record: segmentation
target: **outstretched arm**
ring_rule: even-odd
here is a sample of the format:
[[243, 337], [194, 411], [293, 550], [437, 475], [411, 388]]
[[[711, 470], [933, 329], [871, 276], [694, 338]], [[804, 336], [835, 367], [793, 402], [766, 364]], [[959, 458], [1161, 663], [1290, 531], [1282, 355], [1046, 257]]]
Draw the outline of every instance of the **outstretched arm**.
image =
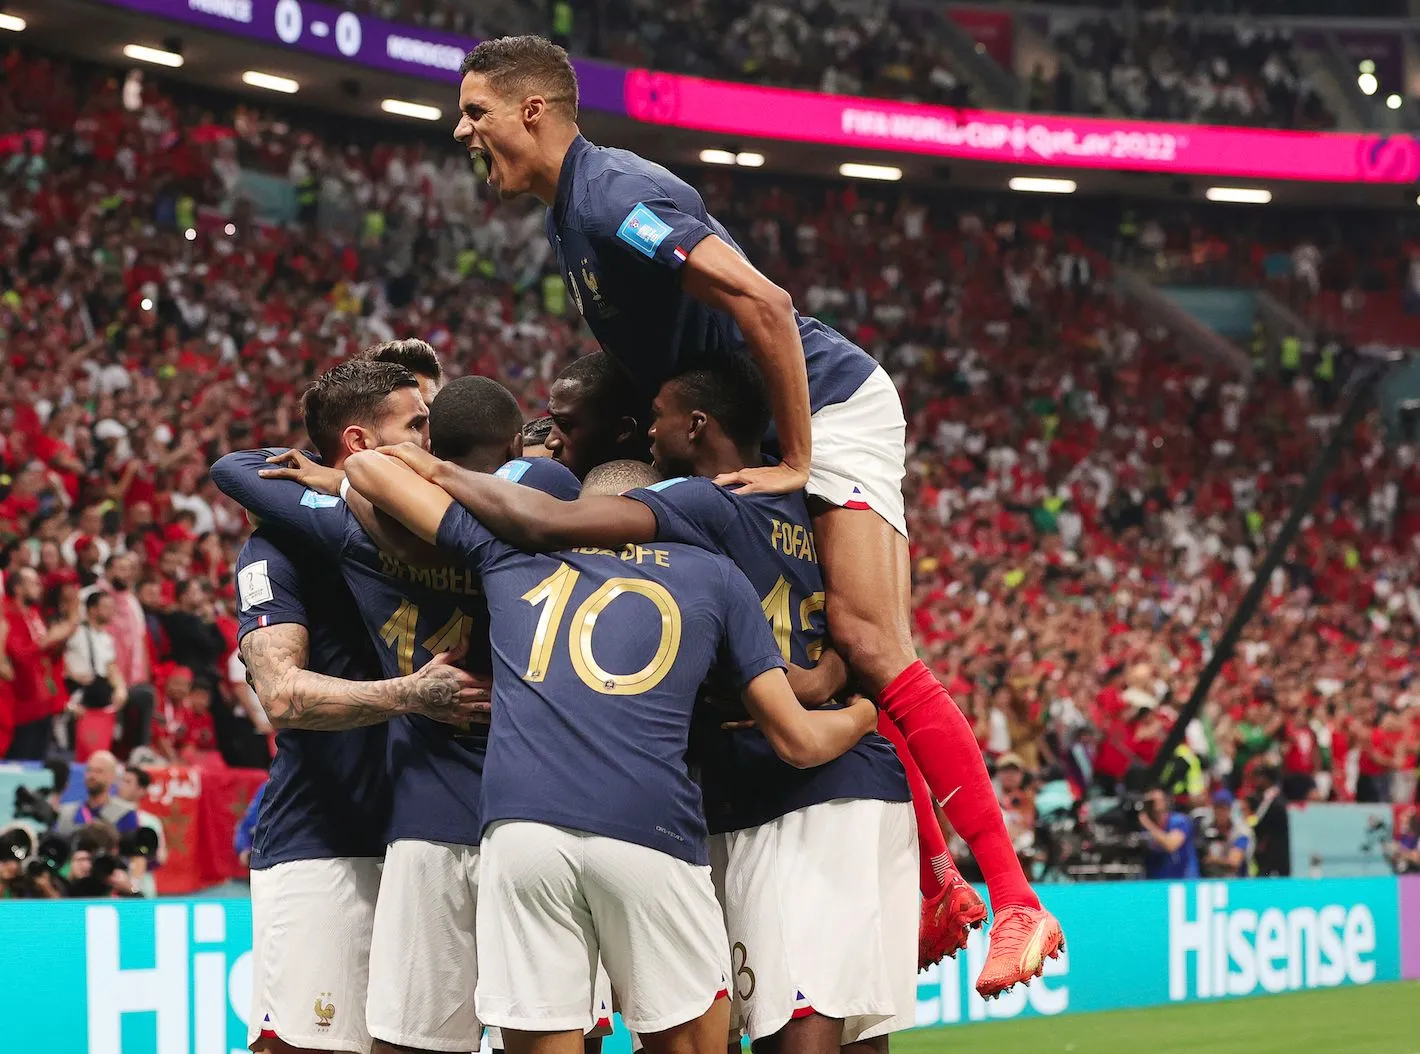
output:
[[358, 523], [379, 549], [414, 567], [434, 567], [440, 558], [436, 548], [421, 541], [402, 525], [376, 509], [368, 499], [349, 487], [343, 487], [346, 477], [343, 470], [322, 465], [300, 451], [292, 449], [268, 458], [269, 467], [259, 473], [263, 479], [288, 479], [327, 495], [342, 497]]
[[351, 487], [376, 507], [402, 524], [421, 540], [433, 545], [436, 541], [440, 524], [453, 500], [444, 490], [422, 478], [400, 460], [374, 451], [363, 451], [346, 458], [344, 467]]
[[289, 623], [254, 629], [243, 637], [238, 648], [253, 689], [274, 727], [334, 731], [376, 724], [402, 714], [417, 713], [458, 726], [487, 716], [487, 693], [468, 674], [449, 664], [449, 655], [441, 655], [411, 676], [367, 682], [352, 681], [314, 673], [303, 668], [308, 658], [309, 636], [305, 626]]
[[434, 470], [433, 481], [468, 510], [493, 533], [522, 549], [533, 551], [556, 551], [577, 546], [620, 547], [625, 544], [655, 541], [657, 528], [656, 515], [640, 501], [613, 495], [591, 495], [567, 502], [534, 489], [486, 474], [473, 472], [444, 461]]
[[525, 551], [557, 551], [578, 546], [617, 548], [625, 544], [655, 541], [657, 533], [656, 515], [641, 502], [617, 496], [597, 495], [565, 501], [539, 490], [485, 473], [475, 472], [436, 458], [411, 443], [384, 449], [429, 481], [439, 486], [495, 535]]
[[795, 768], [809, 768], [827, 763], [847, 752], [865, 735], [877, 726], [877, 711], [871, 702], [860, 696], [843, 709], [809, 711], [804, 709], [796, 698], [782, 669], [771, 669], [759, 675], [745, 687], [743, 697], [747, 710], [778, 756]]
[[729, 314], [739, 327], [767, 386], [783, 457], [777, 466], [741, 470], [717, 481], [746, 483], [743, 493], [757, 492], [784, 493], [801, 489], [807, 484], [812, 450], [809, 395], [805, 356], [790, 295], [762, 274], [728, 244], [714, 235], [702, 239], [690, 252], [683, 267], [684, 291], [712, 308]]

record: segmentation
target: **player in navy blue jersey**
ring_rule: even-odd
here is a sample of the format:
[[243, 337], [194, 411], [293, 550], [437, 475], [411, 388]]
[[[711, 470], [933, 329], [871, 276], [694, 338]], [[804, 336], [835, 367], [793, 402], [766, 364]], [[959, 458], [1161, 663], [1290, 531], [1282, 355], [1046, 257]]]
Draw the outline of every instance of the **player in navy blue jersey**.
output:
[[901, 402], [891, 379], [867, 353], [817, 320], [798, 316], [789, 295], [753, 267], [692, 187], [662, 167], [624, 150], [596, 147], [578, 133], [576, 76], [564, 50], [539, 37], [512, 37], [486, 41], [465, 56], [455, 138], [488, 167], [488, 184], [505, 198], [531, 193], [548, 206], [547, 232], [570, 292], [602, 348], [622, 365], [628, 382], [647, 400], [687, 362], [705, 357], [752, 357], [766, 381], [773, 410], [777, 463], [747, 467], [722, 479], [755, 491], [787, 493], [805, 489], [813, 500], [814, 532], [825, 581], [827, 619], [834, 639], [862, 683], [899, 727], [927, 782], [982, 866], [996, 911], [989, 956], [977, 989], [990, 996], [1029, 978], [1043, 955], [1064, 941], [1056, 920], [1041, 908], [1022, 871], [970, 723], [914, 651], [911, 619], [911, 579], [903, 494], [906, 428]]
[[[698, 737], [697, 748], [705, 806], [735, 961], [735, 1024], [757, 1041], [787, 1042], [794, 1050], [827, 1052], [913, 1025], [915, 1012], [917, 851], [906, 777], [889, 742], [874, 733], [829, 765], [803, 773], [781, 763], [757, 730], [738, 730]], [[737, 494], [704, 478], [754, 462], [770, 411], [752, 366], [719, 359], [667, 381], [655, 401], [652, 435], [656, 466], [664, 472], [693, 474], [626, 494], [563, 502], [439, 462], [418, 448], [398, 448], [397, 453], [514, 545], [537, 550], [677, 542], [697, 545], [727, 555], [749, 578], [782, 657], [799, 669], [817, 665], [823, 646], [823, 587], [804, 495]], [[833, 658], [837, 672], [802, 673], [796, 688], [805, 701], [820, 703], [843, 686], [842, 663]]]
[[[333, 564], [265, 527], [252, 534], [238, 557], [239, 649], [250, 683], [277, 731], [277, 750], [258, 812], [252, 845], [253, 975], [249, 1039], [253, 1050], [282, 1054], [297, 1051], [365, 1052], [371, 1047], [365, 1017], [370, 942], [389, 811], [385, 720], [416, 711], [434, 718], [465, 721], [474, 714], [479, 698], [469, 675], [445, 663], [433, 663], [407, 677], [380, 680], [380, 668], [349, 592]], [[313, 1007], [335, 1008], [329, 1017]]]
[[[480, 818], [478, 802], [487, 731], [407, 715], [390, 723], [388, 755], [392, 799], [384, 870], [374, 919], [367, 1021], [377, 1049], [472, 1050], [479, 1046], [482, 1028], [467, 997], [476, 982], [475, 919]], [[402, 548], [367, 516], [364, 527], [347, 502], [283, 478], [268, 464], [269, 450], [228, 454], [211, 469], [216, 485], [271, 527], [293, 536], [338, 564], [386, 677], [412, 673], [441, 653], [468, 648], [465, 666], [476, 673], [490, 673], [486, 608], [479, 579], [462, 563], [451, 564], [431, 552], [405, 555], [437, 558], [418, 567], [389, 554]], [[521, 417], [514, 399], [494, 382], [468, 377], [447, 386], [426, 410], [413, 375], [398, 364], [357, 360], [340, 365], [319, 378], [304, 400], [307, 429], [329, 471], [338, 471], [352, 452], [403, 439], [420, 442], [431, 414], [446, 454], [471, 467], [492, 470], [521, 448]], [[562, 466], [545, 459], [513, 462], [503, 471], [533, 486], [546, 485], [563, 497], [576, 496], [576, 482]]]
[[593, 352], [574, 361], [556, 378], [549, 391], [548, 408], [551, 426], [545, 440], [546, 451], [582, 479], [591, 468], [618, 459], [645, 460], [649, 457], [646, 435], [650, 414], [650, 401], [641, 398], [627, 381], [615, 360], [605, 352]]
[[436, 351], [429, 343], [417, 338], [403, 338], [380, 342], [364, 350], [359, 357], [372, 361], [393, 363], [404, 367], [415, 375], [421, 396], [430, 407], [445, 382], [445, 376]]
[[[841, 710], [808, 712], [799, 705], [784, 674], [785, 663], [748, 581], [726, 558], [676, 543], [608, 549], [593, 546], [546, 555], [524, 553], [502, 542], [442, 491], [393, 458], [363, 453], [348, 462], [350, 484], [424, 539], [464, 555], [481, 572], [489, 600], [495, 666], [492, 728], [483, 787], [485, 862], [479, 912], [480, 974], [477, 1003], [481, 1017], [501, 1026], [510, 1053], [571, 1051], [583, 1024], [594, 959], [600, 953], [618, 995], [623, 1018], [650, 1051], [722, 1052], [728, 1015], [722, 1003], [730, 953], [709, 873], [707, 837], [699, 793], [685, 761], [694, 701], [711, 667], [717, 664], [779, 755], [796, 766], [822, 765], [848, 751], [875, 722], [873, 707], [862, 699]], [[615, 468], [652, 472], [640, 462], [616, 462]]]

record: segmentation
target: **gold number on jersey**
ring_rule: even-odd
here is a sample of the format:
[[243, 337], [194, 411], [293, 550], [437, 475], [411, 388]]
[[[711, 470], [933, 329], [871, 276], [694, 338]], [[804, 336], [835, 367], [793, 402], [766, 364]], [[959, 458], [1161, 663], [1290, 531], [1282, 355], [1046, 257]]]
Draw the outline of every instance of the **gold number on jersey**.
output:
[[399, 670], [402, 675], [413, 674], [413, 659], [417, 634], [418, 606], [404, 599], [381, 628], [380, 636], [384, 643], [394, 649]]
[[[771, 626], [776, 643], [785, 662], [791, 662], [791, 589], [786, 577], [781, 576], [771, 590], [761, 601], [762, 609]], [[825, 609], [825, 595], [821, 590], [803, 599], [799, 608], [799, 629], [806, 633], [813, 631], [812, 617]], [[822, 654], [823, 644], [821, 637], [814, 637], [804, 645], [809, 661], [816, 662]]]
[[460, 610], [455, 609], [446, 623], [434, 632], [424, 643], [424, 648], [432, 655], [454, 650], [466, 644], [470, 638], [473, 619]]
[[[820, 590], [802, 599], [800, 606], [800, 629], [806, 633], [812, 632], [812, 618], [825, 610], [825, 593]], [[807, 658], [816, 664], [823, 652], [823, 640], [821, 635], [807, 640], [805, 646]]]
[[[667, 676], [678, 654], [682, 635], [682, 617], [674, 598], [661, 584], [645, 580], [621, 577], [609, 579], [583, 601], [573, 615], [568, 630], [568, 647], [571, 666], [585, 685], [604, 695], [638, 695], [652, 690]], [[591, 642], [598, 618], [617, 598], [627, 594], [643, 596], [656, 606], [661, 616], [659, 640], [655, 654], [640, 670], [627, 674], [609, 674], [595, 659]], [[525, 680], [536, 682], [544, 680], [570, 596], [581, 573], [564, 563], [559, 569], [521, 597], [535, 607], [544, 605], [535, 630]]]
[[791, 661], [790, 587], [786, 578], [781, 576], [771, 590], [762, 600], [762, 609], [771, 626], [776, 643], [784, 660]]
[[[414, 654], [417, 638], [417, 626], [420, 613], [417, 605], [404, 599], [381, 628], [380, 636], [384, 643], [395, 650], [398, 668], [402, 676], [414, 673]], [[472, 629], [472, 618], [456, 608], [447, 622], [422, 643], [429, 653], [436, 655], [467, 643]]]
[[536, 626], [529, 663], [525, 676], [526, 681], [539, 682], [545, 678], [550, 661], [556, 635], [580, 572], [562, 563], [559, 569], [523, 595], [522, 599], [535, 607], [545, 604]]
[[[756, 988], [756, 979], [754, 971], [748, 964], [748, 954], [746, 946], [743, 942], [735, 942], [732, 948], [732, 968], [737, 997], [742, 1001], [747, 1001], [752, 998]], [[741, 991], [740, 984], [742, 978], [747, 984], [747, 989]]]

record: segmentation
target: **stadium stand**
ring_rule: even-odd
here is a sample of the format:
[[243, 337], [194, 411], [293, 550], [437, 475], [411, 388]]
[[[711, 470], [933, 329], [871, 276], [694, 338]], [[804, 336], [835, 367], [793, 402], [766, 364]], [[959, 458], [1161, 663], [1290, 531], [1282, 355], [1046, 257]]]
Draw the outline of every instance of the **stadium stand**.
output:
[[[697, 173], [709, 205], [798, 304], [854, 338], [888, 366], [906, 400], [912, 434], [909, 491], [919, 647], [975, 722], [983, 749], [1002, 771], [1002, 802], [1024, 834], [1033, 827], [1037, 787], [1116, 787], [1132, 761], [1151, 760], [1335, 416], [1357, 342], [1414, 332], [1417, 274], [1411, 244], [1390, 218], [1334, 224], [1316, 216], [1238, 220], [1240, 214], [1133, 204], [1127, 240], [1118, 204], [1043, 205], [1000, 196], [936, 196], [718, 172]], [[437, 347], [452, 370], [498, 376], [538, 415], [553, 376], [589, 345], [547, 255], [539, 210], [488, 203], [460, 157], [391, 131], [341, 132], [14, 49], [0, 85], [0, 327], [4, 332], [0, 509], [8, 585], [38, 573], [38, 597], [11, 591], [4, 622], [15, 676], [0, 686], [0, 740], [13, 758], [72, 753], [74, 741], [25, 741], [16, 728], [70, 710], [63, 649], [81, 624], [82, 590], [121, 594], [127, 684], [149, 687], [151, 716], [126, 707], [112, 745], [124, 757], [260, 767], [269, 755], [263, 719], [233, 658], [232, 562], [246, 523], [206, 480], [205, 467], [231, 448], [301, 443], [294, 398], [315, 373], [373, 341], [417, 334]], [[1387, 445], [1379, 417], [1360, 428], [1187, 741], [1205, 785], [1244, 789], [1259, 767], [1279, 766], [1290, 798], [1413, 800], [1420, 739], [1420, 700], [1411, 683], [1420, 616], [1420, 471], [1413, 444]], [[1227, 278], [1275, 288], [1348, 340], [1313, 344], [1295, 363], [1267, 355], [1251, 380], [1191, 358], [1113, 295], [1108, 280], [1120, 260], [1225, 264]], [[298, 222], [289, 229], [260, 220], [261, 194], [275, 186], [296, 197]]]

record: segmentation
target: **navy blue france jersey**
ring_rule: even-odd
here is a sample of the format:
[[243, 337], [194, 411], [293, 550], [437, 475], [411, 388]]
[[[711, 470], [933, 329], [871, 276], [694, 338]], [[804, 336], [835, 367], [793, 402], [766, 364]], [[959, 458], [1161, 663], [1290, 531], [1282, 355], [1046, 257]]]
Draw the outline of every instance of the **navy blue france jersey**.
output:
[[[730, 316], [707, 307], [683, 291], [678, 270], [696, 245], [712, 234], [741, 251], [724, 227], [709, 215], [699, 192], [664, 168], [625, 150], [598, 147], [579, 136], [571, 145], [562, 165], [555, 202], [547, 218], [548, 235], [571, 295], [603, 349], [619, 361], [650, 399], [682, 363], [708, 356], [748, 354], [743, 335]], [[806, 357], [811, 411], [846, 401], [872, 373], [877, 364], [867, 353], [816, 319], [796, 316]]]
[[[472, 673], [486, 675], [493, 671], [488, 641], [488, 612], [479, 575], [460, 560], [430, 568], [413, 568], [379, 550], [341, 499], [319, 494], [291, 481], [262, 479], [257, 475], [275, 449], [229, 453], [214, 465], [210, 475], [219, 488], [262, 520], [296, 536], [339, 565], [379, 659], [383, 677], [407, 676], [437, 655], [467, 641], [469, 651], [462, 665]], [[487, 744], [487, 730], [476, 726], [467, 732], [415, 714], [389, 722], [388, 757], [392, 802], [386, 840], [413, 839], [477, 845], [483, 824], [478, 809], [480, 784]], [[580, 488], [574, 476], [562, 465], [546, 458], [511, 461], [498, 474], [568, 500], [576, 499]]]
[[[391, 798], [386, 766], [387, 728], [382, 724], [343, 731], [278, 730], [276, 751], [258, 813], [252, 844], [251, 868], [258, 870], [296, 860], [383, 856]], [[381, 670], [349, 591], [335, 566], [295, 542], [263, 527], [249, 538], [237, 560], [239, 640], [254, 630], [285, 624], [303, 625], [309, 633], [308, 671], [349, 680], [374, 680]]]
[[[656, 513], [657, 541], [695, 544], [724, 554], [742, 570], [761, 598], [761, 610], [784, 658], [807, 668], [817, 663], [825, 631], [823, 582], [803, 492], [780, 495], [758, 494], [741, 496], [703, 477], [674, 479], [627, 493]], [[910, 801], [905, 774], [890, 742], [873, 732], [862, 738], [852, 750], [823, 766], [800, 771], [779, 759], [762, 733], [754, 729], [726, 731], [715, 728], [696, 740], [707, 818], [712, 832], [720, 833], [758, 826], [795, 810], [839, 798]]]
[[685, 758], [693, 710], [700, 687], [713, 665], [739, 690], [762, 673], [785, 666], [748, 581], [726, 558], [693, 546], [630, 546], [620, 551], [587, 547], [544, 555], [525, 554], [498, 539], [457, 503], [449, 508], [439, 530], [439, 546], [464, 555], [483, 578], [491, 613], [494, 665], [493, 714], [482, 805], [486, 825], [505, 819], [541, 822], [639, 844], [698, 865], [708, 864], [707, 836], [700, 791], [690, 776]]

